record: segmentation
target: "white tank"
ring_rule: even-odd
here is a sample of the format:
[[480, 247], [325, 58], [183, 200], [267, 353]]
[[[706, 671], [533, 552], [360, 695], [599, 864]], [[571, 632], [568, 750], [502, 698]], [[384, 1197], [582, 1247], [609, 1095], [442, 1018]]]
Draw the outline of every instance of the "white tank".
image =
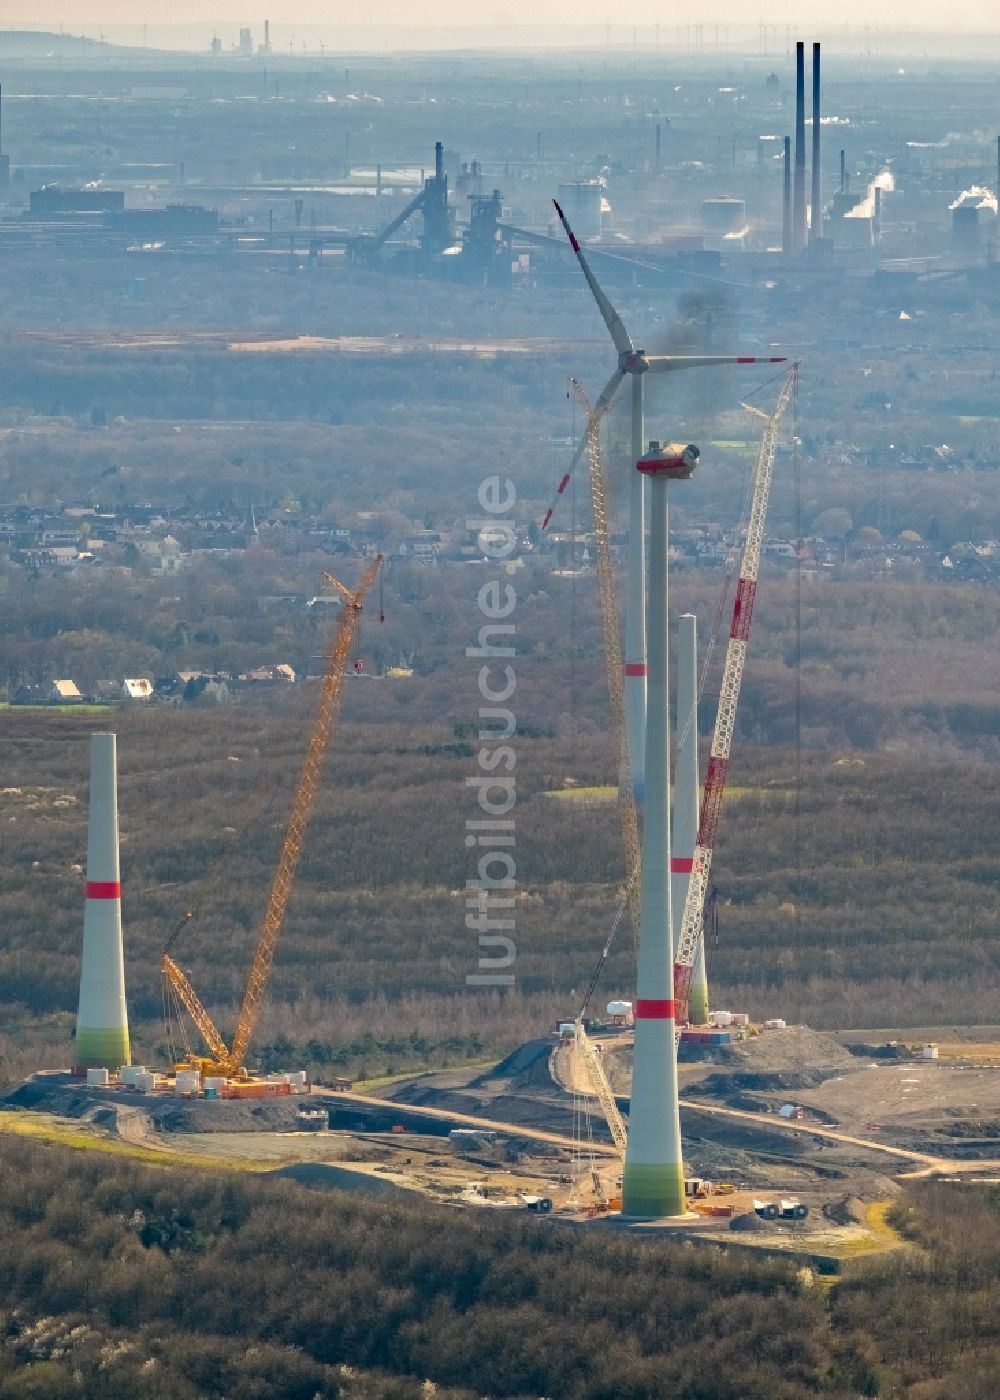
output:
[[87, 1069], [86, 1082], [88, 1086], [94, 1086], [103, 1087], [108, 1085], [110, 1081], [110, 1076], [107, 1068], [94, 1067]]
[[750, 1018], [748, 1013], [733, 1013], [732, 1022], [733, 1026], [745, 1027], [750, 1025]]
[[134, 1081], [134, 1086], [136, 1090], [143, 1092], [151, 1092], [155, 1088], [156, 1076], [151, 1072], [146, 1071], [136, 1075]]
[[631, 1001], [617, 1000], [612, 1000], [607, 1005], [607, 1014], [613, 1016], [627, 1016], [631, 1014], [633, 1009], [633, 1005]]
[[213, 1088], [221, 1090], [225, 1086], [227, 1081], [225, 1076], [206, 1076], [204, 1082], [204, 1088]]
[[709, 1020], [710, 1025], [721, 1027], [727, 1027], [733, 1024], [734, 1018], [733, 1013], [724, 1010], [716, 1011], [710, 1013]]
[[197, 1071], [178, 1071], [175, 1078], [175, 1094], [183, 1094], [198, 1093], [201, 1086], [201, 1077]]

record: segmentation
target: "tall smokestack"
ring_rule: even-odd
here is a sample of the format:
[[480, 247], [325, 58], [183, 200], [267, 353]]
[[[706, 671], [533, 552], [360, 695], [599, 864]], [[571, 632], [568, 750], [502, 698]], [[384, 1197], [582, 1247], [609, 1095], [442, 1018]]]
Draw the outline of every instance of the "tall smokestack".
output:
[[269, 33], [269, 20], [265, 18], [264, 25], [264, 41], [263, 48], [265, 56], [269, 56], [271, 52]]
[[[848, 187], [847, 183], [846, 162], [846, 151], [842, 148], [840, 152], [840, 193], [846, 193]], [[998, 139], [998, 168], [1000, 168], [1000, 139]]]
[[74, 1060], [77, 1067], [115, 1069], [131, 1062], [125, 990], [120, 888], [117, 798], [116, 739], [112, 733], [95, 733], [91, 739], [90, 792], [82, 967]]
[[792, 251], [792, 219], [791, 196], [792, 184], [791, 161], [791, 145], [790, 138], [786, 136], [784, 140], [783, 191], [782, 252], [787, 255]]
[[[697, 618], [692, 614], [682, 614], [679, 619], [677, 654], [677, 757], [675, 771], [672, 836], [671, 903], [674, 926], [672, 933], [672, 955], [675, 961], [681, 923], [688, 891], [699, 822], [699, 804], [697, 642]], [[688, 1019], [693, 1025], [705, 1025], [708, 1019], [708, 992], [703, 938], [695, 961], [688, 1001]]]
[[793, 251], [798, 252], [804, 248], [806, 241], [805, 160], [804, 42], [798, 41], [796, 45], [796, 109], [795, 132], [795, 158], [793, 200]]
[[656, 126], [655, 149], [655, 173], [660, 175], [661, 169], [662, 130], [661, 122], [657, 122]]
[[435, 143], [435, 177], [439, 182], [443, 176], [443, 143], [439, 141]]
[[647, 614], [648, 664], [645, 759], [646, 785], [641, 876], [641, 908], [632, 1089], [628, 1138], [622, 1189], [622, 1215], [628, 1217], [678, 1217], [686, 1214], [680, 1133], [671, 924], [670, 739], [668, 673], [668, 481], [662, 469], [651, 474]]
[[812, 53], [812, 150], [811, 209], [809, 239], [811, 244], [822, 237], [821, 182], [821, 69], [820, 42], [814, 42]]

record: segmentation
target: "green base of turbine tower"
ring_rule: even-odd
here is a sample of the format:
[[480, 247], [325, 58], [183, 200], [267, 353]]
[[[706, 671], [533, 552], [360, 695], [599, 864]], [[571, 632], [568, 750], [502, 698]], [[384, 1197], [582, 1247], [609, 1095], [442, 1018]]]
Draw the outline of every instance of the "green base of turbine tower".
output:
[[679, 1217], [687, 1215], [683, 1166], [678, 1164], [626, 1164], [623, 1175], [622, 1212], [623, 1217], [642, 1218]]

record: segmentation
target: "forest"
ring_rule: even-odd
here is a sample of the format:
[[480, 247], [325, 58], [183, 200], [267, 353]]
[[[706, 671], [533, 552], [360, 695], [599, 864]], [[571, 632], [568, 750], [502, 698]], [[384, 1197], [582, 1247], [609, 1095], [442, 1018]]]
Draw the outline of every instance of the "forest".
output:
[[[353, 688], [329, 760], [254, 1051], [263, 1065], [363, 1077], [498, 1056], [576, 1008], [574, 989], [585, 986], [615, 912], [623, 868], [616, 806], [611, 793], [587, 791], [612, 781], [614, 766], [606, 736], [580, 728], [516, 736], [516, 985], [494, 993], [465, 985], [477, 968], [476, 935], [465, 924], [465, 887], [476, 871], [465, 845], [466, 777], [477, 772], [469, 720], [450, 727], [372, 719], [364, 681]], [[735, 759], [714, 872], [720, 912], [718, 943], [708, 947], [715, 1004], [827, 1027], [887, 1027], [996, 1021], [992, 977], [1000, 928], [993, 815], [1000, 792], [1000, 770], [972, 756], [742, 745]], [[233, 1024], [306, 734], [303, 716], [183, 708], [123, 711], [113, 718], [119, 741], [123, 898], [128, 994], [137, 1060], [166, 1057], [158, 968], [160, 952], [187, 909], [198, 909], [173, 950], [221, 1027]], [[0, 840], [5, 876], [0, 902], [5, 938], [0, 957], [0, 1076], [70, 1064], [79, 972], [89, 732], [108, 724], [101, 714], [0, 710], [6, 764], [0, 803]], [[629, 938], [621, 934], [597, 996], [621, 996], [635, 984]]]
[[808, 1268], [741, 1250], [693, 1247], [599, 1232], [585, 1234], [547, 1221], [330, 1192], [321, 1197], [278, 1179], [154, 1168], [0, 1134], [0, 1400], [203, 1400], [389, 1400], [559, 1397], [576, 1400], [852, 1400], [860, 1396], [923, 1400], [992, 1395], [1000, 1350], [995, 1298], [1000, 1281], [1000, 1199], [994, 1190], [928, 1184], [907, 1189], [890, 1214], [907, 1247], [852, 1264], [826, 1289]]

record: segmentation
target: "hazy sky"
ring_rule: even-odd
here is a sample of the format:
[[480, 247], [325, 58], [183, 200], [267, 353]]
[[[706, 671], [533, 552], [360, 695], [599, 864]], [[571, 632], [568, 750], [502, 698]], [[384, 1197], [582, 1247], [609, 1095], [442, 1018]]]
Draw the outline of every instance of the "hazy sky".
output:
[[[627, 8], [601, 0], [494, 0], [478, 5], [467, 0], [335, 0], [209, 0], [65, 0], [1, 0], [0, 27], [64, 29], [77, 33], [127, 26], [134, 35], [147, 23], [151, 39], [167, 33], [167, 26], [196, 24], [230, 31], [238, 24], [248, 24], [257, 34], [266, 15], [271, 21], [273, 39], [286, 44], [297, 30], [316, 29], [332, 35], [342, 26], [385, 27], [388, 45], [393, 27], [408, 35], [420, 24], [436, 32], [455, 26], [493, 31], [500, 43], [505, 27], [538, 25], [601, 26], [610, 18], [622, 43], [633, 26], [661, 26], [664, 37], [679, 22], [687, 24], [756, 26], [759, 22], [828, 27], [832, 18], [829, 0], [760, 0], [749, 8], [743, 0], [716, 0], [680, 11], [664, 7], [661, 0], [633, 0]], [[983, 0], [951, 0], [945, 13], [936, 0], [886, 0], [874, 7], [869, 0], [840, 0], [834, 13], [838, 25], [893, 27], [941, 26], [945, 18], [948, 28], [994, 30], [1000, 27], [1000, 8]]]

